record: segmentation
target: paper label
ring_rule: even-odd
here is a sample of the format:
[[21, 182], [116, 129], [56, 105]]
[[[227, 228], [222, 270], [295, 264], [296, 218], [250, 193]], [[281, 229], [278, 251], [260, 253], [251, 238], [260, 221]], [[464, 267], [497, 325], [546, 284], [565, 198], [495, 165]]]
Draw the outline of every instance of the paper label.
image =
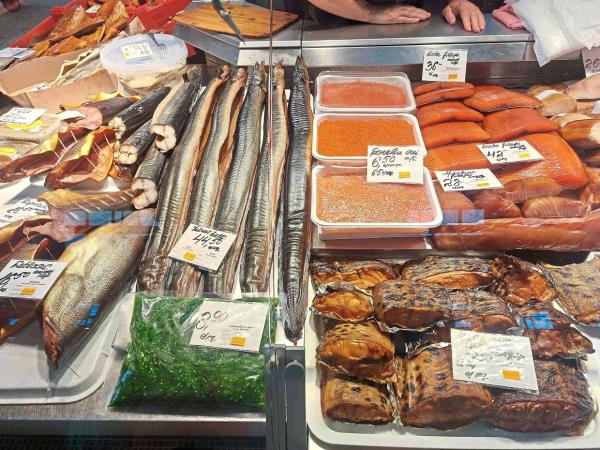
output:
[[148, 43], [142, 43], [138, 44], [133, 44], [126, 46], [122, 47], [121, 52], [122, 50], [123, 57], [128, 60], [149, 57], [153, 56], [153, 51]]
[[426, 49], [424, 53], [422, 77], [422, 81], [449, 81], [464, 82], [466, 77], [466, 71], [468, 55], [468, 51], [466, 50]]
[[31, 299], [34, 300], [42, 300], [59, 276], [67, 266], [66, 262], [54, 261], [16, 260], [11, 260], [0, 273], [0, 297]]
[[65, 110], [58, 114], [57, 115], [57, 116], [61, 121], [73, 119], [78, 119], [86, 117], [85, 114], [84, 114], [77, 110]]
[[461, 191], [502, 188], [503, 186], [493, 173], [488, 169], [472, 169], [470, 170], [442, 171], [435, 171], [436, 176], [440, 183], [444, 191], [448, 192], [453, 191]]
[[545, 90], [535, 96], [539, 101], [543, 101], [550, 96], [556, 94], [560, 94], [560, 92], [552, 89], [547, 89], [549, 90]]
[[451, 333], [453, 378], [456, 380], [487, 385], [538, 392], [538, 387], [530, 341], [528, 337], [477, 332], [452, 328]]
[[9, 58], [22, 59], [32, 55], [35, 53], [32, 49], [25, 48], [11, 47], [0, 50], [0, 58]]
[[591, 111], [592, 114], [600, 114], [600, 100], [596, 101]]
[[87, 9], [86, 12], [90, 14], [94, 14], [97, 13], [101, 6], [100, 4], [95, 4]]
[[401, 147], [387, 146], [376, 146], [372, 145], [368, 147], [367, 172], [367, 183], [402, 183], [423, 184], [423, 159], [425, 151], [421, 146], [405, 146]]
[[6, 146], [0, 146], [0, 156], [6, 156], [12, 158], [13, 158], [17, 151], [15, 148]]
[[197, 322], [190, 340], [189, 345], [226, 349], [257, 353], [260, 351], [260, 346], [267, 315], [269, 310], [269, 305], [264, 303], [249, 303], [214, 301], [205, 300], [199, 309]]
[[233, 243], [238, 235], [232, 233], [224, 232], [209, 228], [199, 226], [191, 223], [189, 226], [170, 252], [169, 257], [186, 262], [207, 270], [214, 272], [218, 270]]
[[0, 206], [0, 222], [9, 223], [15, 222], [36, 215], [46, 214], [48, 210], [46, 203], [33, 199], [25, 199], [20, 201]]
[[544, 159], [544, 157], [530, 144], [527, 141], [521, 140], [519, 141], [514, 141], [485, 144], [478, 144], [477, 146], [491, 164], [503, 164], [519, 162], [536, 161]]
[[585, 48], [582, 51], [582, 58], [587, 78], [594, 74], [600, 72], [600, 47], [595, 47], [589, 50]]
[[13, 107], [6, 113], [0, 117], [0, 123], [14, 124], [21, 125], [30, 125], [36, 121], [46, 110], [37, 108], [31, 108]]

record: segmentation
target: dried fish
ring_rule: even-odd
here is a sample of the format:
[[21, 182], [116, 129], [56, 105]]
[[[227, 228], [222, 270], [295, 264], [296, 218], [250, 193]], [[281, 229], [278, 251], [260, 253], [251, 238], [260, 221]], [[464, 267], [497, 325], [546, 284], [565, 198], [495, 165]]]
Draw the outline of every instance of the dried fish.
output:
[[117, 139], [121, 139], [125, 134], [139, 127], [149, 120], [150, 120], [155, 110], [163, 99], [166, 97], [170, 90], [168, 87], [160, 87], [119, 113], [111, 119], [108, 125], [115, 130]]

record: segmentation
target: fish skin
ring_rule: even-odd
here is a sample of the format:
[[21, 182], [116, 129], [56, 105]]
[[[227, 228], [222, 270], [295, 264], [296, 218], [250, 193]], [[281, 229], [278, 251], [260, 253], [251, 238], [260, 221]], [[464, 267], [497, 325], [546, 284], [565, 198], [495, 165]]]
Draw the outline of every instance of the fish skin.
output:
[[[273, 90], [273, 135], [269, 131], [270, 121], [268, 107], [265, 114], [265, 132], [255, 180], [251, 202], [249, 208], [240, 277], [240, 282], [242, 293], [267, 293], [273, 253], [274, 236], [277, 218], [281, 184], [288, 143], [287, 117], [284, 72], [281, 60], [274, 69]], [[269, 154], [269, 141], [273, 142]]]
[[588, 207], [582, 202], [568, 198], [556, 197], [539, 197], [525, 202], [522, 207], [523, 216], [528, 217], [551, 218], [557, 218], [580, 217], [584, 215], [588, 212]]
[[237, 234], [237, 238], [223, 261], [219, 270], [206, 276], [205, 288], [206, 292], [228, 295], [233, 292], [238, 265], [244, 237], [244, 225], [247, 212], [247, 207], [252, 190], [253, 182], [260, 149], [260, 122], [266, 94], [266, 77], [267, 73], [264, 64], [257, 64], [249, 78], [247, 93], [240, 114], [237, 125], [235, 146], [231, 164], [216, 207], [213, 228], [218, 230]]
[[[205, 227], [210, 227], [218, 199], [219, 183], [219, 162], [221, 154], [230, 150], [227, 146], [227, 140], [232, 119], [234, 115], [234, 104], [242, 98], [247, 78], [247, 70], [239, 67], [228, 79], [226, 87], [218, 100], [212, 113], [212, 125], [195, 178], [191, 194], [191, 202], [186, 221], [186, 229], [191, 223]], [[203, 289], [202, 278], [202, 272], [196, 266], [175, 261], [171, 269], [171, 276], [169, 282], [169, 290], [173, 291], [177, 297], [185, 297], [199, 295]]]
[[284, 296], [284, 328], [286, 336], [296, 344], [301, 337], [307, 305], [307, 289], [310, 249], [311, 224], [310, 217], [310, 181], [312, 124], [313, 114], [310, 104], [309, 74], [301, 55], [296, 61], [289, 104], [288, 118], [290, 129], [290, 140], [285, 175], [285, 180], [282, 201], [282, 239], [280, 253], [280, 291]]
[[[86, 330], [92, 327], [104, 318], [135, 273], [137, 265], [153, 223], [155, 209], [146, 209], [133, 213], [121, 222], [105, 225], [92, 231], [82, 239], [70, 245], [58, 260], [69, 264], [52, 287], [44, 300], [42, 320], [44, 348], [50, 361], [56, 367], [78, 347], [89, 334]], [[92, 325], [78, 321], [92, 319]], [[97, 309], [96, 313], [92, 313], [92, 309]]]

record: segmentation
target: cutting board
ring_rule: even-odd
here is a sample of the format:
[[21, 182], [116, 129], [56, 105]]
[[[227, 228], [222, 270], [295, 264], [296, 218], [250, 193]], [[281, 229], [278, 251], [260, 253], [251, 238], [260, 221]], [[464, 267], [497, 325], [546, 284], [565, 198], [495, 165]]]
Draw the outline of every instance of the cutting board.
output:
[[[223, 5], [230, 14], [245, 38], [268, 38], [269, 34], [269, 24], [270, 16], [269, 9], [255, 6], [248, 6], [231, 3], [224, 3]], [[236, 35], [233, 31], [225, 22], [214, 9], [209, 2], [175, 17], [175, 22], [185, 25], [200, 29], [232, 35]], [[273, 34], [277, 33], [298, 20], [298, 15], [292, 13], [280, 11], [273, 11]]]

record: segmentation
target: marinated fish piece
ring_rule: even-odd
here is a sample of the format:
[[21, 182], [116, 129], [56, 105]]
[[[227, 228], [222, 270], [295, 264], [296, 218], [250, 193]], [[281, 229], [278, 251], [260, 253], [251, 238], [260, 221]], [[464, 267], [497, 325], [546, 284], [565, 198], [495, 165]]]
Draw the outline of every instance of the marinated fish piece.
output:
[[513, 140], [519, 137], [527, 134], [552, 132], [558, 130], [558, 125], [540, 114], [537, 110], [530, 108], [515, 108], [492, 113], [486, 116], [483, 122], [483, 127], [490, 136], [489, 142], [497, 142]]
[[542, 85], [534, 85], [528, 89], [527, 94], [537, 99], [543, 103], [538, 107], [538, 111], [545, 116], [550, 117], [561, 114], [571, 113], [577, 111], [577, 101], [572, 97], [562, 92], [555, 90], [550, 86]]
[[423, 139], [427, 150], [455, 143], [459, 143], [486, 142], [491, 136], [477, 124], [473, 122], [450, 122], [433, 125], [422, 129]]
[[167, 152], [171, 150], [175, 147], [182, 135], [187, 119], [190, 115], [190, 111], [198, 97], [202, 82], [202, 77], [199, 70], [192, 68], [187, 73], [179, 87], [173, 90], [173, 95], [169, 95], [162, 101], [167, 103], [159, 105], [158, 113], [152, 118], [151, 132], [156, 135], [156, 147], [163, 152]]
[[520, 306], [528, 304], [532, 302], [546, 304], [550, 304], [556, 296], [556, 292], [552, 287], [548, 279], [541, 273], [533, 268], [531, 264], [517, 258], [507, 255], [503, 255], [494, 261], [494, 270], [497, 275], [497, 281], [494, 286], [493, 292], [503, 298], [508, 302], [515, 305]]
[[560, 197], [541, 197], [533, 199], [527, 200], [522, 206], [523, 217], [556, 218], [581, 217], [588, 213], [588, 208], [586, 204], [577, 200]]
[[121, 222], [102, 226], [91, 232], [84, 238], [70, 245], [58, 260], [68, 264], [45, 298], [43, 305], [43, 338], [45, 350], [51, 363], [57, 367], [81, 345], [90, 332], [107, 314], [135, 273], [138, 262], [141, 256], [154, 219], [154, 209], [146, 209], [132, 214]]
[[148, 120], [145, 124], [140, 127], [132, 135], [128, 137], [126, 141], [121, 144], [115, 149], [114, 156], [115, 161], [122, 164], [133, 164], [143, 157], [154, 141], [154, 135], [150, 131], [151, 120]]
[[265, 119], [263, 144], [260, 155], [251, 199], [248, 212], [243, 253], [241, 264], [240, 283], [242, 292], [267, 292], [274, 250], [274, 241], [280, 196], [280, 190], [288, 144], [288, 135], [284, 72], [281, 60], [274, 69], [272, 109], [272, 135], [269, 131], [271, 120], [268, 105], [265, 109]]
[[427, 105], [426, 104], [448, 100], [459, 99], [463, 99], [470, 96], [475, 92], [473, 85], [469, 83], [453, 82], [435, 82], [433, 83], [423, 84], [414, 88], [413, 89], [417, 106]]
[[143, 209], [157, 201], [158, 197], [160, 183], [162, 176], [166, 160], [166, 155], [158, 150], [152, 143], [150, 148], [136, 172], [133, 180], [131, 184], [131, 188], [134, 192], [133, 204], [136, 209]]
[[585, 119], [570, 122], [560, 128], [559, 135], [575, 148], [586, 150], [592, 150], [600, 148], [600, 119]]
[[494, 398], [492, 409], [486, 419], [491, 425], [509, 431], [532, 432], [548, 432], [565, 431], [571, 434], [581, 434], [596, 414], [594, 403], [589, 391], [589, 387], [585, 376], [581, 370], [565, 362], [534, 360], [539, 392], [538, 394], [514, 390], [493, 389]]
[[595, 256], [592, 260], [577, 264], [572, 264], [564, 266], [552, 266], [548, 264], [543, 264], [542, 266], [549, 277], [558, 295], [558, 300], [562, 307], [578, 322], [588, 325], [595, 325], [600, 323], [600, 294], [597, 280], [600, 267], [600, 257]]
[[464, 105], [463, 103], [456, 101], [443, 102], [435, 103], [423, 106], [417, 109], [416, 114], [420, 127], [426, 127], [440, 123], [457, 121], [462, 122], [480, 122], [484, 120], [484, 115], [477, 111]]
[[497, 194], [515, 203], [522, 203], [528, 200], [540, 197], [553, 197], [559, 195], [563, 189], [558, 182], [550, 178], [538, 177], [534, 177], [532, 178], [518, 179], [505, 184], [502, 189], [496, 190]]
[[250, 76], [247, 91], [237, 124], [235, 144], [230, 167], [223, 186], [215, 213], [213, 228], [221, 231], [233, 233], [237, 235], [236, 239], [217, 272], [207, 274], [205, 286], [206, 292], [232, 295], [243, 244], [245, 237], [245, 222], [260, 151], [260, 135], [261, 119], [266, 93], [266, 86], [267, 72], [264, 64], [255, 64], [254, 71]]
[[161, 87], [154, 90], [149, 94], [120, 112], [109, 121], [108, 126], [115, 130], [117, 139], [121, 139], [125, 134], [137, 129], [146, 122], [151, 119], [154, 111], [170, 91], [170, 87]]
[[310, 264], [310, 270], [313, 280], [317, 283], [323, 285], [329, 284], [336, 281], [341, 281], [349, 283], [360, 289], [370, 289], [374, 287], [379, 283], [383, 281], [394, 279], [396, 276], [394, 269], [390, 266], [380, 261], [373, 260], [371, 261], [312, 261]]
[[321, 410], [326, 417], [334, 420], [348, 422], [381, 424], [393, 422], [393, 408], [388, 394], [383, 386], [355, 379], [337, 374], [333, 371], [323, 370], [321, 389]]
[[521, 216], [521, 210], [510, 200], [505, 198], [494, 191], [490, 190], [484, 190], [478, 192], [473, 195], [472, 199], [476, 209], [482, 210], [484, 219], [519, 217]]
[[579, 200], [586, 204], [590, 211], [597, 210], [600, 206], [600, 169], [594, 168], [586, 168], [586, 172], [590, 181], [584, 189], [580, 191]]
[[375, 323], [370, 322], [360, 324], [344, 323], [337, 325], [326, 332], [317, 350], [317, 360], [321, 363], [338, 372], [360, 378], [364, 378], [377, 382], [384, 383], [395, 378], [392, 362], [395, 351], [395, 347], [391, 339], [379, 329]]
[[327, 286], [326, 292], [316, 295], [313, 301], [313, 307], [320, 315], [346, 322], [356, 323], [365, 321], [373, 316], [373, 308], [370, 296], [360, 289], [349, 283], [343, 282], [334, 282]]
[[68, 122], [69, 127], [79, 128], [80, 127], [90, 130], [95, 130], [104, 124], [108, 124], [116, 115], [135, 104], [135, 97], [126, 97], [118, 96], [115, 97], [91, 103], [87, 103], [73, 110], [83, 114], [85, 117]]
[[280, 249], [279, 272], [281, 274], [279, 291], [284, 295], [284, 324], [286, 336], [295, 343], [301, 338], [308, 300], [307, 296], [308, 266], [311, 230], [310, 209], [310, 184], [312, 122], [313, 117], [309, 86], [310, 81], [307, 68], [301, 56], [297, 60], [293, 75], [288, 114], [290, 130], [290, 139], [282, 202], [282, 240]]
[[46, 215], [37, 215], [5, 225], [0, 227], [0, 261], [4, 260], [17, 251], [29, 241], [32, 237], [25, 231], [30, 227], [37, 226], [51, 221], [50, 217]]
[[406, 263], [402, 270], [401, 279], [407, 281], [422, 284], [433, 284], [448, 288], [459, 288], [463, 289], [474, 288], [490, 285], [496, 278], [493, 269], [492, 261], [473, 257], [451, 257], [429, 256], [423, 259]]
[[578, 100], [595, 100], [600, 98], [600, 75], [594, 73], [592, 76], [585, 78], [579, 81], [568, 87], [567, 94], [574, 98]]
[[434, 184], [436, 192], [443, 214], [443, 223], [466, 223], [475, 222], [483, 218], [476, 209], [475, 206], [471, 200], [461, 192], [447, 192], [442, 189], [439, 182], [436, 180]]
[[425, 349], [413, 358], [403, 360], [398, 358], [395, 362], [397, 368], [399, 381], [395, 385], [396, 395], [399, 401], [400, 411], [400, 418], [404, 426], [429, 427], [444, 430], [455, 429], [483, 418], [488, 414], [492, 407], [492, 396], [488, 389], [481, 385], [454, 381], [452, 374], [452, 360], [450, 347]]
[[537, 108], [541, 105], [540, 101], [528, 95], [519, 93], [500, 86], [476, 86], [473, 95], [464, 100], [464, 104], [481, 112], [486, 113], [514, 108]]

